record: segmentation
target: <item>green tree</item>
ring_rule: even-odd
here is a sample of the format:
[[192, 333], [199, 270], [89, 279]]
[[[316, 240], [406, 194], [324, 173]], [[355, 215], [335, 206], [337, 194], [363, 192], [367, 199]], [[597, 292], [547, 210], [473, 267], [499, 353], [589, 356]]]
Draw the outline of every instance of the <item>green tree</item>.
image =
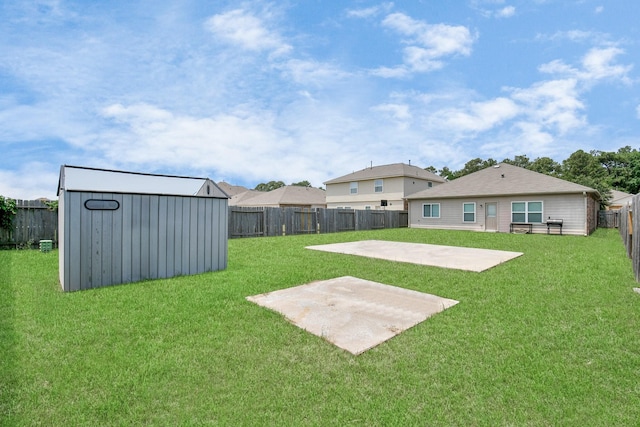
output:
[[455, 173], [452, 171], [446, 166], [439, 170], [438, 172], [439, 176], [448, 180], [452, 180], [456, 178]]
[[15, 199], [5, 198], [4, 196], [0, 196], [0, 228], [8, 230], [12, 228], [13, 217], [17, 214], [17, 207]]
[[600, 163], [596, 156], [598, 152], [592, 152], [588, 153], [582, 150], [578, 150], [570, 155], [562, 164], [562, 173], [561, 178], [572, 182], [596, 189], [600, 193], [603, 198], [603, 202], [606, 203], [611, 187], [607, 179], [607, 174], [605, 169]]
[[557, 176], [561, 175], [561, 165], [552, 159], [548, 157], [537, 157], [534, 161], [530, 163], [528, 169], [536, 172], [546, 174], [552, 176]]
[[610, 187], [625, 192], [636, 194], [640, 188], [640, 152], [628, 146], [619, 149], [617, 152], [606, 152], [598, 151], [593, 153], [606, 172], [606, 180]]
[[479, 158], [475, 158], [467, 162], [461, 170], [454, 173], [456, 178], [467, 175], [497, 164], [497, 161], [491, 158], [487, 159], [488, 160], [483, 160]]
[[525, 155], [516, 155], [513, 160], [509, 159], [504, 159], [503, 162], [509, 164], [527, 169], [529, 169], [531, 165], [531, 162], [529, 158]]
[[267, 183], [262, 183], [258, 184], [255, 188], [255, 190], [260, 191], [268, 192], [284, 186], [286, 184], [282, 181], [270, 181]]
[[433, 166], [427, 166], [429, 167], [425, 167], [424, 170], [425, 170], [432, 173], [436, 174], [438, 173], [437, 169]]
[[310, 182], [306, 180], [305, 180], [295, 183], [290, 184], [293, 186], [295, 186], [306, 187], [311, 188], [312, 186]]

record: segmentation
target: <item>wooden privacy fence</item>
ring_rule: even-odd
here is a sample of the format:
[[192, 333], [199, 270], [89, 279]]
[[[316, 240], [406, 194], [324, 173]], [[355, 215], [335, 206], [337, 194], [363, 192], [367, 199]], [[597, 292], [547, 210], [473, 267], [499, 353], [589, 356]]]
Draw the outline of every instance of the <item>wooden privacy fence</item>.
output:
[[598, 227], [603, 228], [619, 228], [620, 210], [601, 210], [598, 214]]
[[403, 211], [354, 210], [346, 209], [326, 209], [320, 208], [312, 209], [298, 208], [240, 207], [230, 206], [229, 211], [229, 238], [325, 233], [348, 231], [408, 227], [408, 213]]
[[58, 239], [57, 230], [58, 219], [57, 214], [57, 210], [53, 210], [42, 201], [38, 200], [16, 200], [17, 212], [13, 220], [12, 230], [0, 229], [0, 247], [16, 247], [23, 246], [30, 247], [37, 244], [41, 240], [52, 240], [55, 247]]
[[[332, 209], [316, 208], [318, 209], [262, 207], [240, 207], [229, 206], [229, 238], [309, 234], [408, 227], [408, 215], [406, 211]], [[44, 202], [37, 200], [33, 201], [17, 200], [17, 213], [13, 221], [12, 230], [0, 230], [0, 247], [34, 247], [42, 240], [53, 240], [53, 246], [57, 247], [58, 212], [49, 208]]]
[[632, 197], [630, 205], [624, 207], [620, 210], [619, 231], [627, 251], [627, 255], [631, 258], [636, 281], [640, 282], [640, 195]]

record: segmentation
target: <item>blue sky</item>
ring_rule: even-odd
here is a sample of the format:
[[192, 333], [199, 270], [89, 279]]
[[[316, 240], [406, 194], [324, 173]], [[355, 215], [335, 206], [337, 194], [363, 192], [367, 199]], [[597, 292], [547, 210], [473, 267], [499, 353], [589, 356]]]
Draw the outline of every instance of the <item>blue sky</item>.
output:
[[205, 177], [249, 187], [275, 179], [290, 183], [308, 179], [313, 185], [369, 166], [400, 162], [457, 170], [472, 158], [550, 157], [560, 162], [578, 149], [612, 151], [624, 146], [640, 147], [640, 3], [633, 1], [549, 0], [376, 1], [161, 1], [108, 1], [25, 0], [0, 4], [0, 195], [16, 198], [55, 197], [60, 164]]

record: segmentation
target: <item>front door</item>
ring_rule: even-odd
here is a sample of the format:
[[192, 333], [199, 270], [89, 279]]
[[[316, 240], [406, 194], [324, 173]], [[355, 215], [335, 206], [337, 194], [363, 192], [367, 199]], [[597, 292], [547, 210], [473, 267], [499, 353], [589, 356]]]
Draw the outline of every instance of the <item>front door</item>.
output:
[[494, 203], [486, 203], [485, 208], [485, 231], [497, 231], [497, 203], [493, 202]]

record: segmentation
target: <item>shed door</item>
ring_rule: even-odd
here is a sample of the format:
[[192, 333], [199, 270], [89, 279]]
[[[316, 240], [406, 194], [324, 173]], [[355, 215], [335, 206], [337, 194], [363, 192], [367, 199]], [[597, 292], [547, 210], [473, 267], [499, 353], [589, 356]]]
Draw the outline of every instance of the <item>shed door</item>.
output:
[[497, 203], [493, 202], [494, 203], [486, 203], [485, 208], [485, 231], [497, 231]]

